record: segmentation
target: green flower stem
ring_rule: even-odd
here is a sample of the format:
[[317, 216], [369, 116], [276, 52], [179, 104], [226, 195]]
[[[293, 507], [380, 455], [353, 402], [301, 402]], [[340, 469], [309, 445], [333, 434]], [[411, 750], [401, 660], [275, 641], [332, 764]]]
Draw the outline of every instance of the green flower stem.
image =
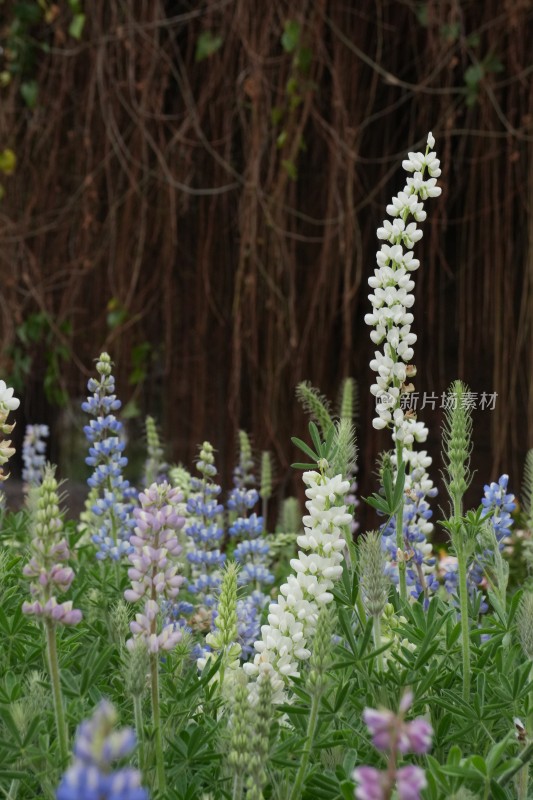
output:
[[300, 800], [301, 796], [301, 792], [304, 782], [306, 776], [307, 768], [313, 743], [318, 721], [318, 714], [321, 695], [321, 692], [315, 691], [313, 694], [311, 707], [307, 730], [305, 747], [302, 754], [300, 765], [289, 800]]
[[[530, 766], [528, 761], [521, 769], [518, 782], [518, 796], [519, 800], [527, 800], [528, 796]], [[526, 736], [531, 740], [533, 736], [533, 711], [530, 711], [526, 718]], [[529, 680], [533, 682], [533, 664], [531, 665], [529, 676]], [[533, 691], [530, 694], [530, 707], [533, 703]], [[524, 753], [526, 748], [523, 749], [522, 753]]]
[[142, 710], [142, 703], [141, 696], [136, 693], [133, 697], [135, 727], [138, 745], [138, 761], [141, 772], [144, 770], [145, 763], [144, 750], [144, 730]]
[[60, 756], [62, 764], [66, 763], [69, 754], [68, 737], [62, 696], [61, 692], [59, 668], [57, 651], [56, 630], [55, 626], [51, 620], [46, 619], [45, 624], [47, 643], [47, 647], [48, 663], [52, 688], [54, 709], [59, 746]]
[[[396, 515], [396, 544], [397, 548], [403, 555], [404, 549], [403, 524], [403, 511], [404, 507], [403, 494]], [[399, 585], [400, 597], [405, 604], [407, 601], [406, 570], [406, 564], [404, 558], [398, 558]], [[396, 445], [396, 471], [398, 473], [403, 463], [402, 446], [397, 440]]]
[[[376, 650], [380, 649], [382, 644], [381, 635], [381, 620], [379, 615], [375, 614], [373, 616], [373, 631], [374, 645]], [[383, 652], [380, 652], [377, 657], [378, 659], [378, 666], [379, 672], [384, 672]]]
[[458, 562], [459, 592], [461, 620], [462, 651], [463, 671], [463, 697], [465, 701], [469, 700], [470, 694], [470, 638], [468, 610], [468, 595], [467, 580], [466, 557], [462, 546], [456, 549]]
[[[455, 547], [458, 563], [458, 576], [461, 624], [462, 657], [463, 667], [463, 697], [466, 702], [470, 697], [471, 676], [470, 671], [470, 629], [468, 611], [467, 558], [460, 530], [455, 533]], [[462, 515], [462, 494], [456, 494], [453, 499], [454, 520], [458, 525]]]
[[504, 786], [509, 783], [514, 776], [526, 765], [533, 759], [533, 742], [529, 742], [525, 748], [522, 751], [519, 757], [520, 763], [510, 768], [498, 778], [497, 782], [500, 786]]
[[157, 778], [157, 787], [160, 793], [165, 792], [166, 786], [166, 779], [165, 774], [163, 746], [160, 713], [159, 682], [159, 665], [157, 653], [150, 653], [151, 677], [151, 689], [152, 713], [155, 737], [156, 768]]
[[232, 800], [242, 800], [243, 790], [243, 773], [236, 773], [234, 777], [233, 785]]

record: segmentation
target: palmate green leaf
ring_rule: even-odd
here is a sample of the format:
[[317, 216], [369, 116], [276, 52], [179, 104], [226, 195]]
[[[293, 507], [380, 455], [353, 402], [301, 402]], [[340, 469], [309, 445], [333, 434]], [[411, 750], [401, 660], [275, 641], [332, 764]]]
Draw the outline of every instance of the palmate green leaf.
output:
[[322, 442], [318, 428], [316, 424], [312, 420], [309, 423], [309, 430], [312, 441], [318, 454], [321, 455], [322, 446]]
[[297, 437], [291, 437], [291, 442], [295, 445], [307, 455], [311, 459], [315, 460], [315, 466], [320, 456], [316, 453], [302, 440]]

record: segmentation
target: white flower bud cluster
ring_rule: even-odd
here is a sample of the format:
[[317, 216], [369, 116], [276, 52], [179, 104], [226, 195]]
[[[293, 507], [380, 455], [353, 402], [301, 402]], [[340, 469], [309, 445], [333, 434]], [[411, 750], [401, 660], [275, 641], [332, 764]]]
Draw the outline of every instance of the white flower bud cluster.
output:
[[298, 557], [291, 560], [291, 566], [294, 572], [281, 587], [277, 601], [269, 605], [268, 624], [262, 626], [262, 638], [254, 644], [257, 653], [253, 662], [244, 664], [243, 668], [248, 675], [261, 680], [262, 676], [268, 674], [272, 683], [275, 701], [281, 699], [287, 678], [299, 676], [299, 662], [307, 660], [311, 654], [308, 644], [315, 630], [320, 608], [334, 600], [331, 590], [342, 573], [343, 552], [346, 543], [343, 537], [343, 528], [350, 525], [352, 517], [343, 501], [350, 487], [349, 481], [343, 479], [342, 474], [329, 479], [314, 470], [303, 474], [307, 498], [306, 507], [309, 513], [303, 517], [304, 533], [296, 538], [300, 549]]
[[[387, 207], [387, 213], [394, 219], [385, 221], [377, 231], [377, 237], [385, 242], [376, 256], [378, 266], [368, 283], [374, 291], [369, 297], [374, 310], [365, 316], [365, 322], [374, 328], [370, 335], [376, 345], [384, 344], [382, 352], [377, 351], [369, 366], [378, 375], [370, 390], [377, 400], [377, 413], [372, 425], [377, 429], [393, 427], [393, 438], [408, 447], [415, 441], [424, 442], [428, 434], [425, 426], [406, 415], [400, 405], [400, 398], [407, 375], [407, 365], [415, 355], [412, 348], [417, 336], [410, 331], [414, 316], [409, 310], [414, 304], [412, 273], [419, 267], [419, 261], [413, 257], [413, 245], [422, 238], [422, 231], [416, 226], [426, 218], [422, 200], [440, 195], [441, 189], [435, 184], [441, 173], [436, 155], [431, 149], [436, 141], [430, 132], [425, 153], [410, 153], [402, 165], [406, 171], [412, 174], [404, 188]], [[415, 220], [408, 223], [409, 216]]]

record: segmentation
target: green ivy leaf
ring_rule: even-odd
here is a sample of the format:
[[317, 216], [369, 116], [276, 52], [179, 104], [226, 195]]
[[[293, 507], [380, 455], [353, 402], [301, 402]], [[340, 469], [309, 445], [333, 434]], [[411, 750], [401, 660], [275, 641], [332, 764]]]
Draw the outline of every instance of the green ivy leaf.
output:
[[219, 50], [223, 43], [223, 39], [220, 35], [216, 35], [209, 31], [203, 31], [197, 39], [195, 57], [195, 61], [199, 62], [211, 56]]
[[74, 15], [69, 27], [68, 31], [70, 36], [77, 40], [80, 40], [82, 35], [86, 20], [86, 15], [82, 13], [78, 13]]
[[21, 84], [20, 89], [20, 93], [26, 104], [30, 109], [34, 109], [36, 107], [38, 95], [38, 85], [36, 81], [26, 81]]
[[286, 20], [284, 27], [284, 31], [281, 38], [281, 43], [284, 50], [288, 53], [294, 52], [300, 43], [301, 29], [299, 23], [293, 20]]

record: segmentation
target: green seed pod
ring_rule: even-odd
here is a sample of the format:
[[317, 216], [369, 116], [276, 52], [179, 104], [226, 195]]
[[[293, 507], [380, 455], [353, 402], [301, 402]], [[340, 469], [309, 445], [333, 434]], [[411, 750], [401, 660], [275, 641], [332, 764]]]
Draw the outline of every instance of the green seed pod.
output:
[[271, 454], [267, 451], [263, 451], [261, 457], [260, 482], [260, 497], [264, 500], [270, 499], [272, 495], [273, 481], [272, 459]]
[[381, 617], [387, 603], [390, 582], [385, 573], [385, 559], [381, 544], [381, 535], [375, 531], [369, 531], [359, 542], [358, 550], [359, 556], [359, 571], [360, 585], [364, 607], [367, 613], [374, 617]]
[[533, 662], [533, 592], [527, 590], [521, 598], [517, 614], [517, 626], [521, 645], [528, 659]]

